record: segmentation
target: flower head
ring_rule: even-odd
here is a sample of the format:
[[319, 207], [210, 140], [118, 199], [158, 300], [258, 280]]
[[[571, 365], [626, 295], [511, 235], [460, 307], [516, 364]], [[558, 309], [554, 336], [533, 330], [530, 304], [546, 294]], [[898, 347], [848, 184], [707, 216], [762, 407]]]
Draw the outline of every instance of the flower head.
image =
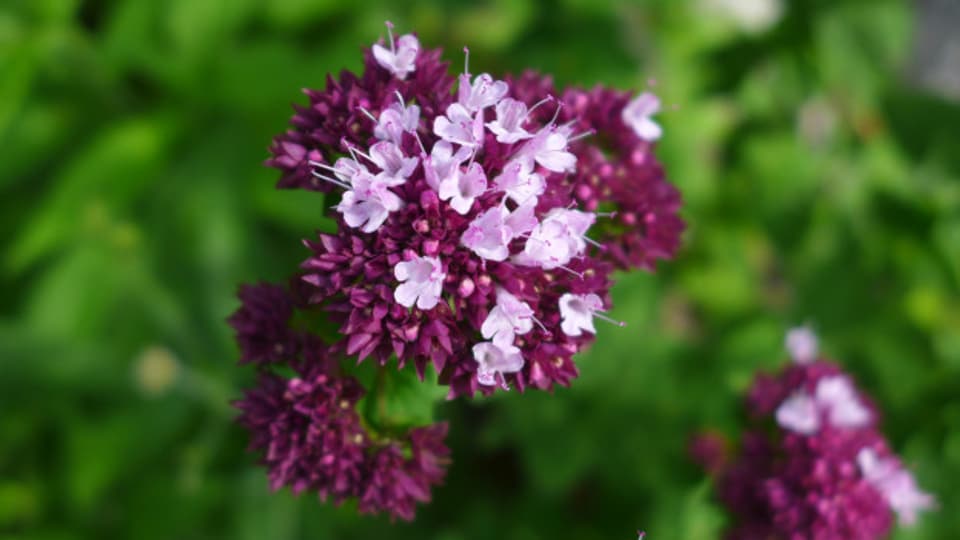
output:
[[[364, 73], [329, 79], [325, 90], [308, 90], [309, 106], [297, 108], [291, 130], [276, 138], [269, 164], [283, 170], [282, 186], [315, 189], [339, 196], [336, 231], [306, 242], [311, 254], [301, 267], [308, 305], [338, 323], [346, 354], [387, 364], [394, 357], [400, 367], [412, 362], [421, 375], [431, 363], [456, 396], [491, 392], [499, 387], [548, 389], [556, 384], [567, 384], [577, 373], [572, 357], [593, 341], [593, 332], [583, 331], [597, 314], [561, 313], [560, 298], [566, 294], [602, 300], [600, 306], [609, 306], [612, 265], [631, 258], [627, 245], [644, 244], [643, 263], [671, 256], [679, 233], [675, 214], [680, 199], [659, 172], [639, 189], [617, 179], [610, 182], [631, 199], [625, 221], [620, 221], [620, 208], [605, 213], [581, 187], [600, 166], [630, 167], [647, 175], [654, 163], [648, 147], [619, 120], [628, 95], [606, 90], [582, 104], [546, 85], [520, 79], [499, 80], [490, 74], [450, 76], [437, 51], [423, 50], [402, 38], [395, 41], [390, 27], [389, 40], [367, 52]], [[493, 342], [499, 349], [479, 348], [490, 361], [477, 363], [473, 346]], [[493, 368], [493, 358], [509, 359], [505, 368]], [[606, 152], [606, 140], [617, 141], [615, 152]], [[586, 235], [605, 222], [596, 240]], [[642, 166], [632, 158], [639, 151], [646, 157]], [[489, 385], [492, 376], [504, 384]]]

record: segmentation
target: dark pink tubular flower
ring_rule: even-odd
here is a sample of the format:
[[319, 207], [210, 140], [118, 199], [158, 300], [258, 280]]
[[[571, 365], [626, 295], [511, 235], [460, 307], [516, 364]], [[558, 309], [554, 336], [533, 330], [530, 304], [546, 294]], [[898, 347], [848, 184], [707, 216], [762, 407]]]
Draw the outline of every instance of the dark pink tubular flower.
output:
[[[603, 255], [621, 269], [639, 268], [653, 271], [657, 260], [672, 258], [679, 247], [685, 224], [678, 215], [682, 201], [678, 190], [665, 179], [663, 168], [654, 154], [654, 145], [662, 135], [662, 128], [652, 119], [661, 109], [660, 99], [650, 91], [634, 96], [628, 92], [597, 86], [592, 89], [569, 88], [562, 93], [559, 123], [572, 122], [573, 130], [580, 133], [596, 133], [596, 137], [581, 139], [570, 146], [578, 161], [577, 170], [565, 180], [578, 203], [588, 211], [610, 213], [610, 219], [598, 224], [596, 238], [606, 246]], [[554, 93], [552, 79], [531, 70], [510, 82], [515, 98], [525, 103], [534, 103], [541, 95]], [[536, 114], [541, 118], [549, 112], [542, 107]]]
[[895, 514], [902, 526], [914, 523], [918, 512], [934, 507], [934, 498], [918, 488], [912, 475], [892, 452], [878, 428], [879, 412], [869, 399], [855, 388], [852, 378], [836, 365], [817, 356], [816, 338], [809, 329], [799, 327], [788, 334], [787, 345], [794, 362], [777, 376], [758, 375], [747, 399], [748, 408], [755, 425], [744, 434], [739, 455], [719, 466], [706, 462], [715, 478], [719, 498], [735, 517], [735, 525], [726, 536], [736, 539], [796, 538], [873, 540], [886, 537], [892, 528]]
[[290, 379], [265, 370], [260, 373], [257, 385], [234, 404], [242, 412], [238, 420], [250, 433], [250, 449], [262, 453], [261, 463], [267, 468], [272, 490], [290, 487], [295, 494], [306, 492], [316, 493], [322, 501], [330, 498], [337, 504], [351, 498], [358, 499], [360, 511], [366, 513], [387, 513], [393, 518], [413, 520], [416, 503], [429, 502], [432, 487], [441, 483], [445, 475], [449, 452], [444, 443], [448, 425], [441, 423], [412, 429], [399, 436], [385, 436], [366, 427], [355, 407], [366, 392], [355, 378], [340, 374], [336, 360], [340, 354], [314, 338], [305, 342], [303, 358], [292, 363], [295, 375]]
[[[655, 259], [673, 256], [683, 224], [675, 214], [680, 200], [651, 155], [649, 141], [659, 136], [659, 128], [651, 118], [659, 105], [655, 98], [633, 104], [627, 94], [598, 90], [578, 101], [575, 92], [558, 99], [548, 83], [498, 80], [488, 74], [470, 75], [467, 65], [455, 81], [437, 51], [421, 51], [415, 36], [392, 37], [366, 54], [363, 75], [343, 74], [323, 91], [308, 91], [310, 106], [298, 108], [290, 131], [275, 139], [269, 164], [282, 170], [280, 185], [324, 190], [340, 196], [333, 212], [338, 230], [305, 243], [314, 254], [302, 264], [309, 302], [339, 322], [346, 353], [362, 360], [371, 356], [382, 365], [396, 357], [400, 367], [413, 363], [421, 377], [431, 363], [450, 387], [450, 397], [492, 392], [499, 387], [551, 389], [578, 376], [572, 357], [594, 340], [594, 318], [608, 320], [610, 275], [615, 265], [651, 268]], [[590, 196], [583, 185], [601, 182]], [[609, 151], [593, 142], [613, 145]]]

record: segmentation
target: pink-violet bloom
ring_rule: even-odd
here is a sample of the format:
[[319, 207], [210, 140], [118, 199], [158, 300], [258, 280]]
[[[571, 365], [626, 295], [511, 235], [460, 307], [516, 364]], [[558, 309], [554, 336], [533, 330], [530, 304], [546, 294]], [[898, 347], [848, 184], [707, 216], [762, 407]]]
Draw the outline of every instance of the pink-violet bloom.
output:
[[843, 376], [836, 376], [822, 377], [818, 382], [815, 391], [815, 399], [820, 407], [826, 409], [830, 423], [835, 427], [850, 428], [862, 427], [870, 423], [871, 419], [870, 411], [859, 400], [849, 379]]
[[534, 312], [530, 306], [505, 290], [501, 288], [497, 290], [495, 307], [491, 310], [481, 327], [481, 334], [486, 339], [492, 339], [494, 343], [512, 343], [515, 335], [524, 335], [532, 329]]
[[394, 290], [394, 298], [400, 304], [409, 308], [415, 305], [422, 310], [429, 310], [436, 306], [441, 296], [443, 281], [446, 276], [439, 258], [425, 256], [420, 256], [411, 260], [398, 263], [394, 269], [394, 275], [402, 283]]
[[644, 92], [629, 102], [623, 109], [622, 116], [624, 123], [632, 129], [640, 139], [651, 142], [659, 139], [662, 135], [662, 127], [652, 120], [652, 116], [660, 111], [661, 105], [659, 98], [651, 92]]
[[784, 428], [808, 436], [818, 432], [821, 426], [821, 415], [825, 414], [830, 425], [837, 428], [849, 429], [865, 427], [872, 421], [870, 411], [860, 402], [852, 385], [846, 377], [840, 375], [824, 376], [818, 380], [813, 397], [801, 390], [788, 397], [777, 409], [776, 418], [779, 425]]
[[584, 331], [596, 334], [593, 319], [596, 313], [603, 310], [603, 303], [599, 296], [592, 293], [585, 295], [578, 295], [566, 293], [559, 298], [559, 309], [562, 319], [561, 328], [564, 333], [570, 336], [579, 336]]
[[397, 145], [402, 144], [402, 137], [403, 133], [414, 133], [418, 127], [419, 123], [420, 109], [417, 105], [406, 106], [401, 100], [380, 112], [374, 132], [374, 136], [381, 141], [389, 141]]
[[595, 220], [595, 214], [570, 209], [556, 208], [549, 212], [532, 231], [525, 245], [523, 253], [516, 259], [518, 263], [530, 266], [539, 266], [547, 270], [567, 265], [573, 258], [582, 254], [586, 246], [585, 233]]
[[461, 243], [483, 259], [494, 261], [505, 261], [510, 254], [509, 244], [513, 237], [513, 232], [506, 223], [509, 213], [507, 209], [501, 206], [495, 206], [482, 213], [470, 223], [467, 229], [462, 236]]
[[388, 189], [390, 184], [384, 182], [380, 175], [375, 177], [368, 174], [360, 174], [354, 177], [353, 189], [345, 192], [336, 208], [338, 212], [342, 213], [348, 226], [355, 228], [360, 228], [364, 232], [370, 233], [379, 229], [391, 212], [398, 210], [402, 207], [402, 201], [398, 196]]
[[477, 76], [471, 84], [469, 80], [469, 75], [465, 73], [459, 77], [458, 103], [471, 112], [477, 112], [491, 106], [497, 105], [510, 90], [506, 82], [494, 80], [490, 75], [485, 73]]
[[519, 372], [523, 367], [524, 361], [519, 348], [507, 343], [482, 342], [473, 346], [472, 351], [477, 364], [477, 380], [481, 385], [492, 386], [497, 384], [496, 377], [499, 374]]
[[527, 107], [523, 102], [510, 98], [506, 98], [496, 104], [496, 120], [486, 123], [487, 127], [495, 134], [497, 141], [506, 144], [511, 144], [534, 136], [523, 128], [523, 123], [527, 119], [528, 111]]
[[872, 448], [864, 448], [857, 454], [857, 462], [864, 478], [880, 491], [893, 510], [897, 513], [901, 525], [911, 525], [915, 523], [919, 511], [931, 509], [935, 506], [935, 500], [933, 496], [920, 490], [912, 474], [901, 466], [898, 460], [894, 458], [880, 458]]
[[460, 147], [454, 154], [452, 144], [445, 140], [440, 140], [434, 144], [429, 156], [424, 157], [424, 176], [429, 186], [437, 192], [440, 188], [440, 184], [458, 174], [460, 165], [470, 157], [471, 152], [468, 147]]
[[380, 141], [372, 146], [369, 153], [372, 160], [382, 171], [382, 175], [387, 177], [383, 180], [387, 185], [394, 186], [403, 184], [417, 166], [418, 158], [414, 157], [406, 157], [397, 145], [389, 141]]
[[441, 200], [449, 200], [451, 206], [457, 213], [464, 215], [468, 213], [473, 205], [475, 199], [487, 190], [487, 177], [480, 163], [473, 162], [465, 171], [456, 170], [439, 184], [438, 194]]
[[434, 121], [434, 133], [439, 137], [448, 142], [470, 147], [475, 147], [482, 144], [484, 135], [483, 114], [479, 111], [472, 115], [461, 103], [453, 103], [447, 108], [445, 116], [437, 116]]
[[577, 157], [567, 149], [570, 136], [569, 129], [564, 127], [559, 128], [548, 126], [542, 129], [523, 145], [518, 154], [518, 158], [532, 160], [544, 168], [554, 172], [571, 172], [575, 170]]
[[818, 339], [814, 332], [806, 326], [791, 329], [786, 333], [785, 344], [787, 350], [794, 362], [801, 364], [809, 363], [816, 359], [818, 352]]
[[508, 163], [501, 174], [494, 178], [494, 183], [497, 188], [505, 192], [507, 197], [518, 204], [523, 204], [531, 200], [535, 205], [536, 199], [545, 191], [545, 181], [541, 175], [533, 172], [531, 163], [527, 160], [520, 159]]
[[805, 435], [812, 435], [820, 429], [820, 410], [815, 400], [803, 391], [795, 393], [786, 399], [777, 409], [775, 414], [777, 422], [783, 428]]
[[387, 26], [388, 32], [389, 49], [375, 43], [372, 48], [374, 58], [380, 66], [392, 73], [398, 79], [403, 80], [416, 69], [415, 63], [419, 49], [419, 40], [412, 34], [400, 36], [395, 42], [392, 34], [393, 24], [388, 22]]

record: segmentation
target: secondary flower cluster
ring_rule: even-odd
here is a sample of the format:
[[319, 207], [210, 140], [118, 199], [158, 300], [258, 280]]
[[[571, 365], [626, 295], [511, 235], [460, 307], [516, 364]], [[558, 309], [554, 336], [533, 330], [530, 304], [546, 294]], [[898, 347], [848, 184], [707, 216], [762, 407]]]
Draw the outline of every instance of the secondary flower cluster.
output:
[[[904, 468], [879, 431], [879, 413], [870, 400], [855, 388], [851, 378], [834, 364], [818, 357], [816, 337], [805, 327], [788, 332], [787, 347], [794, 361], [779, 376], [759, 375], [748, 395], [748, 410], [758, 425], [744, 433], [740, 455], [731, 460], [723, 455], [722, 444], [715, 436], [704, 436], [695, 441], [693, 453], [715, 477], [719, 497], [736, 517], [736, 524], [727, 537], [739, 539], [784, 538], [851, 539], [871, 540], [887, 536], [892, 526], [894, 512], [903, 526], [914, 523], [919, 511], [933, 507], [933, 497], [919, 490], [911, 473]], [[762, 423], [772, 417], [777, 428], [772, 435]]]
[[[413, 519], [416, 503], [430, 501], [430, 489], [444, 478], [449, 451], [443, 443], [448, 427], [442, 423], [410, 429], [398, 436], [386, 437], [366, 427], [356, 407], [365, 392], [358, 380], [342, 373], [338, 364], [343, 353], [311, 335], [291, 328], [296, 302], [283, 287], [263, 284], [242, 287], [240, 293], [243, 304], [230, 320], [236, 331], [245, 362], [255, 363], [259, 371], [258, 384], [233, 405], [242, 411], [238, 421], [250, 432], [250, 449], [262, 452], [262, 464], [267, 468], [271, 487], [275, 490], [288, 486], [297, 494], [307, 491], [317, 493], [322, 500], [329, 498], [338, 503], [353, 497], [362, 513], [385, 512], [405, 520]], [[283, 365], [292, 369], [293, 377], [278, 374], [275, 368]]]
[[530, 73], [516, 79], [498, 80], [488, 74], [470, 75], [467, 65], [457, 78], [450, 76], [437, 51], [422, 51], [415, 35], [390, 36], [386, 44], [376, 44], [366, 55], [364, 74], [329, 78], [326, 91], [308, 91], [310, 106], [298, 107], [291, 130], [275, 139], [269, 164], [284, 172], [279, 185], [340, 194], [335, 210], [338, 230], [306, 243], [314, 254], [302, 264], [311, 302], [339, 323], [347, 354], [385, 364], [396, 356], [400, 368], [412, 362], [421, 376], [431, 362], [454, 397], [510, 387], [550, 389], [555, 383], [565, 385], [578, 374], [572, 357], [593, 340], [594, 323], [610, 306], [611, 271], [616, 267], [653, 269], [654, 261], [674, 255], [684, 223], [676, 216], [681, 200], [652, 155], [652, 144], [662, 133], [652, 118], [661, 105], [653, 94], [631, 95], [606, 89], [555, 91], [549, 79]]

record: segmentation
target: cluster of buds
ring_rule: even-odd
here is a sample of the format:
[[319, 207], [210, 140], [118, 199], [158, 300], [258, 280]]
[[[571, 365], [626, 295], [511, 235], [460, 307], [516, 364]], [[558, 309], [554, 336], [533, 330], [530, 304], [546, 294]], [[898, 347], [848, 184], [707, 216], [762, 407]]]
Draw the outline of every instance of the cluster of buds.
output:
[[258, 369], [258, 384], [233, 404], [242, 412], [237, 421], [250, 432], [250, 450], [263, 452], [261, 462], [267, 469], [272, 489], [291, 488], [294, 493], [313, 492], [323, 500], [330, 498], [338, 504], [348, 499], [356, 499], [361, 513], [388, 513], [392, 518], [413, 519], [417, 503], [430, 501], [430, 489], [444, 479], [449, 452], [444, 443], [447, 431], [446, 423], [409, 428], [394, 434], [372, 428], [357, 410], [366, 390], [356, 378], [344, 373], [340, 365], [344, 355], [337, 345], [328, 345], [312, 334], [293, 327], [301, 301], [282, 286], [261, 284], [240, 287], [241, 306], [230, 319], [243, 353], [242, 361], [254, 364]]
[[[328, 77], [325, 90], [306, 90], [310, 105], [296, 106], [291, 129], [275, 138], [267, 164], [282, 171], [279, 187], [323, 192], [337, 230], [303, 241], [311, 253], [287, 287], [267, 285], [241, 288], [242, 308], [232, 318], [244, 362], [253, 364], [262, 372], [257, 386], [236, 404], [269, 473], [273, 487], [314, 492], [338, 501], [356, 497], [361, 511], [386, 511], [399, 518], [412, 519], [415, 502], [429, 499], [431, 487], [442, 479], [447, 457], [443, 423], [382, 434], [356, 410], [365, 390], [351, 374], [353, 366], [373, 359], [379, 370], [414, 369], [422, 381], [431, 367], [450, 398], [567, 384], [579, 374], [572, 358], [594, 340], [596, 319], [625, 325], [607, 316], [614, 269], [653, 269], [656, 261], [674, 256], [684, 226], [678, 215], [681, 196], [666, 180], [651, 151], [662, 130], [652, 117], [659, 112], [660, 101], [649, 91], [636, 96], [608, 89], [555, 91], [551, 79], [532, 73], [501, 81], [486, 73], [471, 75], [467, 48], [462, 73], [452, 77], [438, 50], [422, 50], [415, 35], [394, 36], [389, 22], [386, 37], [366, 51], [364, 73]], [[308, 322], [320, 319], [336, 324], [339, 336], [325, 344]]]
[[[736, 518], [736, 525], [728, 534], [729, 539], [799, 538], [876, 540], [888, 536], [896, 515], [902, 525], [913, 525], [919, 512], [935, 505], [932, 496], [921, 491], [878, 429], [880, 415], [875, 405], [854, 386], [853, 380], [836, 365], [818, 356], [817, 338], [808, 328], [790, 330], [785, 341], [793, 363], [777, 376], [758, 375], [746, 400], [755, 426], [743, 435], [740, 455], [732, 459], [722, 450], [723, 442], [713, 435], [700, 436], [693, 444], [694, 457], [714, 475], [719, 498]], [[771, 422], [776, 426], [772, 432], [767, 428]]]

